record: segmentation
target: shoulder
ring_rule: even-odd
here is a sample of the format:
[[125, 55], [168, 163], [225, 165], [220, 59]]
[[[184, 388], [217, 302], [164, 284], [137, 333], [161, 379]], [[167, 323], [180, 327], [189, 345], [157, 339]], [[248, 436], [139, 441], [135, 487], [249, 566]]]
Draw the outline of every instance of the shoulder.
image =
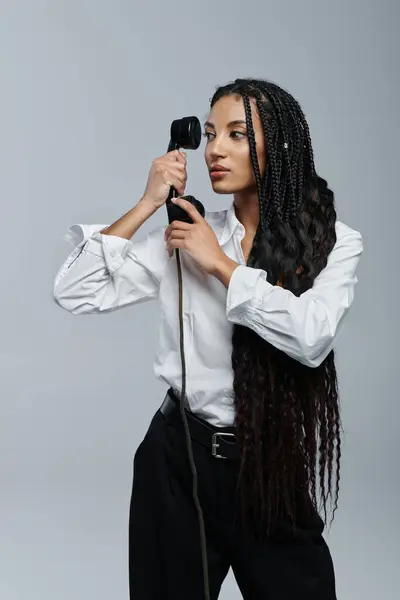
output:
[[360, 231], [351, 227], [338, 219], [335, 224], [335, 228], [337, 240], [335, 246], [335, 247], [344, 245], [348, 246], [352, 246], [361, 252], [363, 251], [363, 239], [362, 235]]
[[339, 237], [341, 237], [345, 235], [356, 235], [361, 236], [361, 234], [358, 230], [351, 227], [347, 224], [340, 220], [336, 220], [335, 226], [336, 232]]
[[327, 264], [321, 273], [319, 277], [323, 279], [326, 272], [340, 274], [344, 272], [354, 275], [355, 270], [363, 253], [363, 240], [360, 232], [341, 221], [337, 220], [335, 224], [336, 236], [336, 241], [327, 259]]

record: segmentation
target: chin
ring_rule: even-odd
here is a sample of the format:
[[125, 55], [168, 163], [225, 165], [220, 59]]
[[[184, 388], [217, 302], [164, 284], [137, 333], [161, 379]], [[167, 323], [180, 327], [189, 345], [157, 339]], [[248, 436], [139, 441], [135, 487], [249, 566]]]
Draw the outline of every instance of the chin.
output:
[[233, 194], [235, 190], [233, 187], [226, 182], [222, 181], [211, 181], [211, 185], [214, 192], [218, 194]]

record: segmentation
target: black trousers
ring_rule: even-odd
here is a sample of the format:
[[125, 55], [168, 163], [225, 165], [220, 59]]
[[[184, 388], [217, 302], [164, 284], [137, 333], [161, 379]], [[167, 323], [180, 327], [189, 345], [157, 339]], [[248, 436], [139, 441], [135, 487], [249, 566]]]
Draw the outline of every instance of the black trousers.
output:
[[[188, 459], [184, 429], [171, 422], [158, 410], [155, 414], [147, 432], [135, 454], [129, 524], [129, 579], [131, 600], [204, 600], [203, 581], [198, 517], [192, 494], [192, 476]], [[215, 458], [207, 448], [193, 440], [193, 450], [198, 476], [200, 501], [204, 515], [208, 553], [209, 574], [212, 600], [217, 599], [224, 579], [231, 567], [244, 600], [336, 600], [334, 570], [329, 550], [322, 536], [324, 522], [317, 514], [299, 522], [296, 535], [269, 537], [267, 542], [249, 541], [235, 518], [237, 473], [238, 465], [236, 461]]]

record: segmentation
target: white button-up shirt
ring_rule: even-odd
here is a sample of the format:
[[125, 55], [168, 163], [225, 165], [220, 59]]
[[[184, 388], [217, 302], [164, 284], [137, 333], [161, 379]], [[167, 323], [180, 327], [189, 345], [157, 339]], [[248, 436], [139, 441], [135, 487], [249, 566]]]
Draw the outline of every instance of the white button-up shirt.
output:
[[[187, 374], [187, 400], [192, 411], [216, 426], [228, 426], [234, 423], [232, 352], [232, 333], [234, 322], [249, 327], [274, 346], [308, 367], [317, 367], [333, 348], [347, 312], [351, 306], [357, 281], [356, 268], [363, 250], [362, 238], [359, 232], [337, 220], [336, 225], [337, 242], [329, 256], [327, 265], [316, 278], [312, 288], [298, 297], [288, 290], [267, 283], [265, 270], [246, 267], [241, 245], [246, 230], [237, 218], [233, 202], [228, 210], [206, 212], [205, 217], [213, 229], [224, 252], [239, 265], [232, 274], [228, 289], [217, 279], [203, 271], [188, 254], [182, 251], [184, 344]], [[137, 232], [131, 240], [100, 233], [107, 225], [73, 225], [65, 235], [75, 246], [56, 275], [54, 283], [54, 298], [61, 307], [73, 314], [109, 312], [139, 302], [156, 299], [160, 302], [158, 340], [153, 366], [156, 377], [168, 384], [179, 394], [182, 378], [179, 337], [177, 268], [175, 255], [169, 259], [164, 238], [165, 226], [156, 227], [140, 241]]]

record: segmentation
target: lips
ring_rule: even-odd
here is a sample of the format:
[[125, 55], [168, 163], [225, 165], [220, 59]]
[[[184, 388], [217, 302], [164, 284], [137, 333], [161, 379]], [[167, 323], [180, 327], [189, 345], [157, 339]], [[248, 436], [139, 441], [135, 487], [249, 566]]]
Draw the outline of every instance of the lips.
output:
[[210, 170], [211, 174], [213, 172], [226, 172], [230, 170], [220, 165], [211, 165]]

